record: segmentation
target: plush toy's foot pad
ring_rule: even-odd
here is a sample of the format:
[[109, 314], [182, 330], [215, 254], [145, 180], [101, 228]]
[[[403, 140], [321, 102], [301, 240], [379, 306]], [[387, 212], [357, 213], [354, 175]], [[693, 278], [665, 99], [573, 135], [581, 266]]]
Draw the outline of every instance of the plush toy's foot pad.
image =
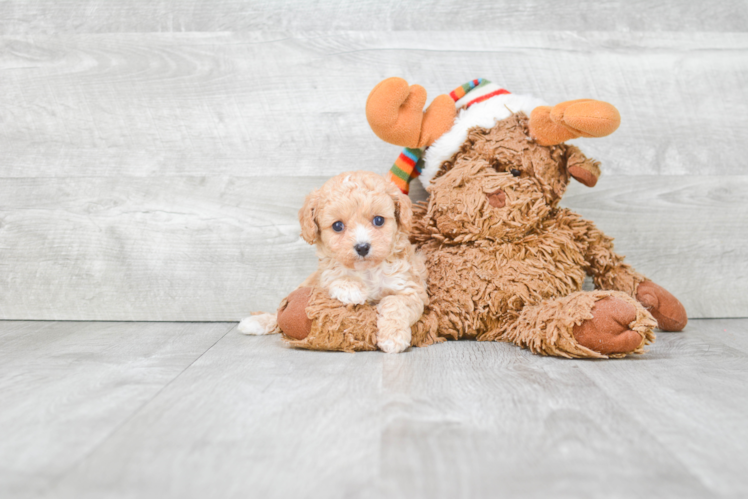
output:
[[688, 320], [685, 309], [681, 302], [669, 292], [662, 287], [651, 281], [645, 281], [640, 283], [637, 289], [636, 298], [652, 315], [657, 320], [659, 328], [665, 331], [676, 332], [682, 331], [686, 325]]
[[237, 328], [239, 332], [248, 335], [263, 335], [275, 333], [277, 326], [275, 315], [266, 313], [256, 314], [246, 318], [242, 319]]
[[573, 326], [573, 333], [578, 343], [587, 348], [605, 355], [618, 354], [627, 354], [636, 351], [645, 341], [644, 337], [639, 333], [630, 329], [630, 325], [637, 319], [637, 311], [633, 305], [617, 297], [609, 296], [596, 302], [591, 311], [593, 318], [585, 320], [579, 325]]
[[312, 287], [303, 287], [295, 290], [284, 300], [277, 312], [277, 322], [281, 331], [287, 336], [297, 340], [302, 340], [306, 338], [311, 331], [312, 325], [311, 319], [307, 317], [306, 308], [309, 303], [312, 291]]

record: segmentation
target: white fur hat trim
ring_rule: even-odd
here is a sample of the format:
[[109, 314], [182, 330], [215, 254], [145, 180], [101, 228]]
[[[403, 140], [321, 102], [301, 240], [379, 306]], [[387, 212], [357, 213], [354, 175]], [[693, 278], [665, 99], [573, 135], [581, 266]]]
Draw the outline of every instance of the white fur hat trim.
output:
[[474, 127], [490, 128], [494, 126], [496, 122], [509, 117], [513, 113], [521, 111], [529, 116], [533, 109], [538, 106], [547, 105], [544, 101], [529, 95], [509, 94], [502, 94], [490, 98], [485, 101], [473, 104], [470, 108], [460, 111], [451, 129], [435, 141], [425, 152], [423, 170], [419, 177], [424, 188], [428, 190], [431, 182], [443, 162], [450, 159], [459, 149], [467, 138], [468, 130]]

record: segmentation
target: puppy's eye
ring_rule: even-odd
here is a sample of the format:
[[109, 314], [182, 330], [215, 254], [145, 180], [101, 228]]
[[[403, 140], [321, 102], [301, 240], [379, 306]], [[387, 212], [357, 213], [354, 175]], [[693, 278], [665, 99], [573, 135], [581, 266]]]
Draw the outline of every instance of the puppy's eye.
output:
[[341, 232], [343, 231], [345, 227], [342, 221], [337, 221], [332, 224], [332, 229], [336, 232]]
[[511, 174], [515, 177], [519, 177], [521, 174], [520, 170], [516, 169], [511, 169]]
[[381, 216], [375, 216], [373, 219], [373, 224], [378, 227], [382, 227], [385, 222], [385, 218]]

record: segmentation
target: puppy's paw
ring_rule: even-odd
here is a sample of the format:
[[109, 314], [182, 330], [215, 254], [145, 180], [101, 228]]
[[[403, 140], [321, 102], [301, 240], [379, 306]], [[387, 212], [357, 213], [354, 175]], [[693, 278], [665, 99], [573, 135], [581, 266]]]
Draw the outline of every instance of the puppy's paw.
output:
[[406, 330], [397, 330], [389, 332], [384, 332], [380, 330], [378, 333], [377, 347], [385, 353], [398, 353], [403, 352], [410, 346], [411, 338], [411, 329], [407, 328]]
[[345, 304], [365, 304], [367, 296], [365, 292], [358, 284], [350, 282], [336, 282], [329, 288], [329, 295], [333, 298]]
[[239, 332], [248, 335], [264, 335], [274, 333], [277, 327], [276, 316], [272, 314], [263, 313], [244, 318], [239, 324], [237, 328]]

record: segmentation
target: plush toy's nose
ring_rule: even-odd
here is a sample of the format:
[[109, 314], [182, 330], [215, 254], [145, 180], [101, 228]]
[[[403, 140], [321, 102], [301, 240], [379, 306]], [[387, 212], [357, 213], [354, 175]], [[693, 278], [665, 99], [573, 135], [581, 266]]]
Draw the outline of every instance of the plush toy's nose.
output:
[[359, 243], [354, 246], [354, 248], [358, 254], [362, 257], [365, 257], [369, 252], [370, 248], [370, 244], [368, 243]]
[[499, 189], [494, 192], [490, 193], [486, 193], [487, 198], [490, 205], [496, 208], [503, 208], [506, 204], [506, 196], [503, 190]]

